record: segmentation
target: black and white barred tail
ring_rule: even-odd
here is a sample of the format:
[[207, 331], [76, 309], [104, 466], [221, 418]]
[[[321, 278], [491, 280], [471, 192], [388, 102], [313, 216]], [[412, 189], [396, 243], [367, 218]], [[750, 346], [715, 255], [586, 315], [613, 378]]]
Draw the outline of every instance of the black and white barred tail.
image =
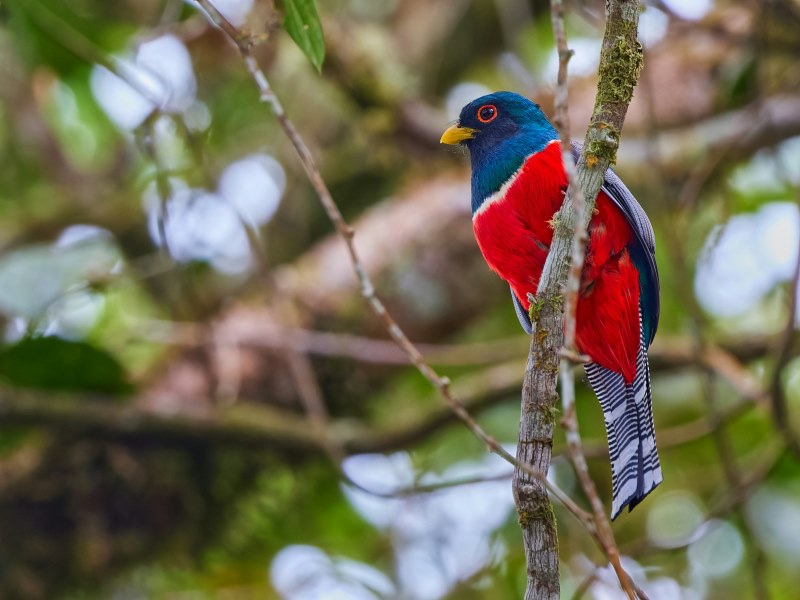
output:
[[[632, 385], [626, 385], [622, 376], [595, 363], [586, 364], [585, 370], [590, 384], [598, 398], [603, 412], [608, 440], [612, 474], [612, 502], [611, 519], [615, 519], [626, 505], [631, 510], [643, 500], [663, 479], [656, 447], [653, 418], [649, 367], [644, 333], [642, 330], [636, 365], [636, 375]], [[640, 314], [640, 332], [642, 320]]]

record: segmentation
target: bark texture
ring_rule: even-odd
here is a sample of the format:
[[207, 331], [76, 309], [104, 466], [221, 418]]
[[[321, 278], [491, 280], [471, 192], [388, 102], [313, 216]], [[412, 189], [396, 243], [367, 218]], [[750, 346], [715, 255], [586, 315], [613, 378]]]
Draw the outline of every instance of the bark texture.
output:
[[[584, 227], [588, 226], [605, 172], [615, 160], [623, 123], [643, 64], [643, 52], [637, 36], [640, 7], [638, 0], [606, 0], [606, 24], [600, 60], [597, 96], [582, 155], [578, 164], [576, 181], [587, 203], [582, 215], [575, 215], [571, 189], [554, 220], [554, 235], [547, 261], [543, 270], [536, 299], [532, 304], [533, 333], [522, 395], [521, 419], [517, 458], [520, 463], [530, 463], [545, 473], [549, 467], [557, 400], [556, 383], [559, 371], [560, 351], [563, 345], [563, 290], [568, 275], [575, 219], [582, 218]], [[513, 488], [526, 551], [527, 575], [526, 600], [556, 600], [560, 595], [557, 532], [553, 510], [543, 485], [517, 469], [514, 476]]]
[[[559, 365], [558, 352], [563, 341], [562, 310], [558, 303], [550, 301], [543, 306], [533, 333], [523, 387], [520, 429], [516, 458], [521, 464], [531, 464], [545, 474], [548, 470], [551, 458], [557, 399], [556, 382]], [[555, 516], [543, 482], [516, 468], [512, 483], [526, 554], [527, 585], [525, 600], [558, 600], [560, 593], [558, 542]], [[547, 335], [548, 329], [556, 334]]]

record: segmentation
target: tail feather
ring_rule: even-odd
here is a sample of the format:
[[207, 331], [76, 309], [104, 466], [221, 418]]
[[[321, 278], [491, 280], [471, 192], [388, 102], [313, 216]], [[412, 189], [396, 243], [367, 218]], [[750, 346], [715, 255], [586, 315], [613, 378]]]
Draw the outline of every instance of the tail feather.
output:
[[655, 440], [647, 350], [642, 333], [637, 359], [636, 377], [631, 385], [626, 385], [623, 376], [595, 363], [589, 363], [585, 368], [588, 379], [600, 402], [606, 426], [612, 470], [612, 505], [611, 518], [615, 519], [626, 505], [631, 510], [643, 500], [663, 479], [659, 462]]

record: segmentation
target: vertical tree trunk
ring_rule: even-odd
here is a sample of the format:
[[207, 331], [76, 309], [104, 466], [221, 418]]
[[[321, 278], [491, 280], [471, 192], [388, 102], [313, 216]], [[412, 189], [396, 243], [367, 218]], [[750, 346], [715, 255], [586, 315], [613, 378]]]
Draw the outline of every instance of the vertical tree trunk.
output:
[[[584, 145], [584, 153], [577, 165], [576, 181], [585, 200], [583, 214], [576, 216], [573, 203], [574, 190], [570, 190], [561, 209], [553, 219], [554, 235], [540, 279], [537, 296], [532, 303], [533, 332], [523, 388], [520, 431], [517, 453], [518, 463], [531, 465], [543, 473], [547, 473], [551, 457], [557, 395], [556, 386], [564, 337], [563, 320], [563, 294], [568, 275], [575, 223], [584, 228], [588, 225], [606, 170], [615, 160], [624, 118], [642, 67], [643, 51], [637, 39], [640, 5], [638, 0], [606, 0], [606, 24], [600, 59], [598, 87], [594, 110]], [[543, 483], [533, 478], [517, 467], [513, 478], [513, 489], [526, 552], [527, 583], [525, 600], [557, 600], [560, 596], [557, 530], [553, 510]], [[610, 528], [604, 520], [600, 531], [606, 550], [615, 549]], [[630, 598], [634, 595], [615, 554], [610, 557]]]
[[[556, 298], [538, 299], [541, 311], [535, 322], [522, 393], [520, 430], [516, 457], [519, 463], [531, 465], [546, 474], [550, 463], [555, 422], [555, 405], [558, 399], [556, 381], [559, 365], [558, 351], [563, 341], [561, 307]], [[543, 482], [516, 468], [512, 484], [520, 525], [522, 529], [526, 554], [527, 586], [524, 600], [558, 600], [560, 596], [559, 562], [557, 532], [554, 512]], [[559, 333], [548, 335], [547, 330]]]

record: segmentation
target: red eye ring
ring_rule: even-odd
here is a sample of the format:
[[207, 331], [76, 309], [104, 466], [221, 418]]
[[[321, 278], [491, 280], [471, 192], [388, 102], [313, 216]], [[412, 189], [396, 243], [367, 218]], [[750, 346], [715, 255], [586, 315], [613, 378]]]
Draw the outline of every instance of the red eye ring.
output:
[[477, 112], [477, 116], [478, 120], [482, 123], [488, 123], [492, 121], [497, 117], [498, 113], [496, 106], [491, 104], [489, 105], [484, 105], [479, 108]]

